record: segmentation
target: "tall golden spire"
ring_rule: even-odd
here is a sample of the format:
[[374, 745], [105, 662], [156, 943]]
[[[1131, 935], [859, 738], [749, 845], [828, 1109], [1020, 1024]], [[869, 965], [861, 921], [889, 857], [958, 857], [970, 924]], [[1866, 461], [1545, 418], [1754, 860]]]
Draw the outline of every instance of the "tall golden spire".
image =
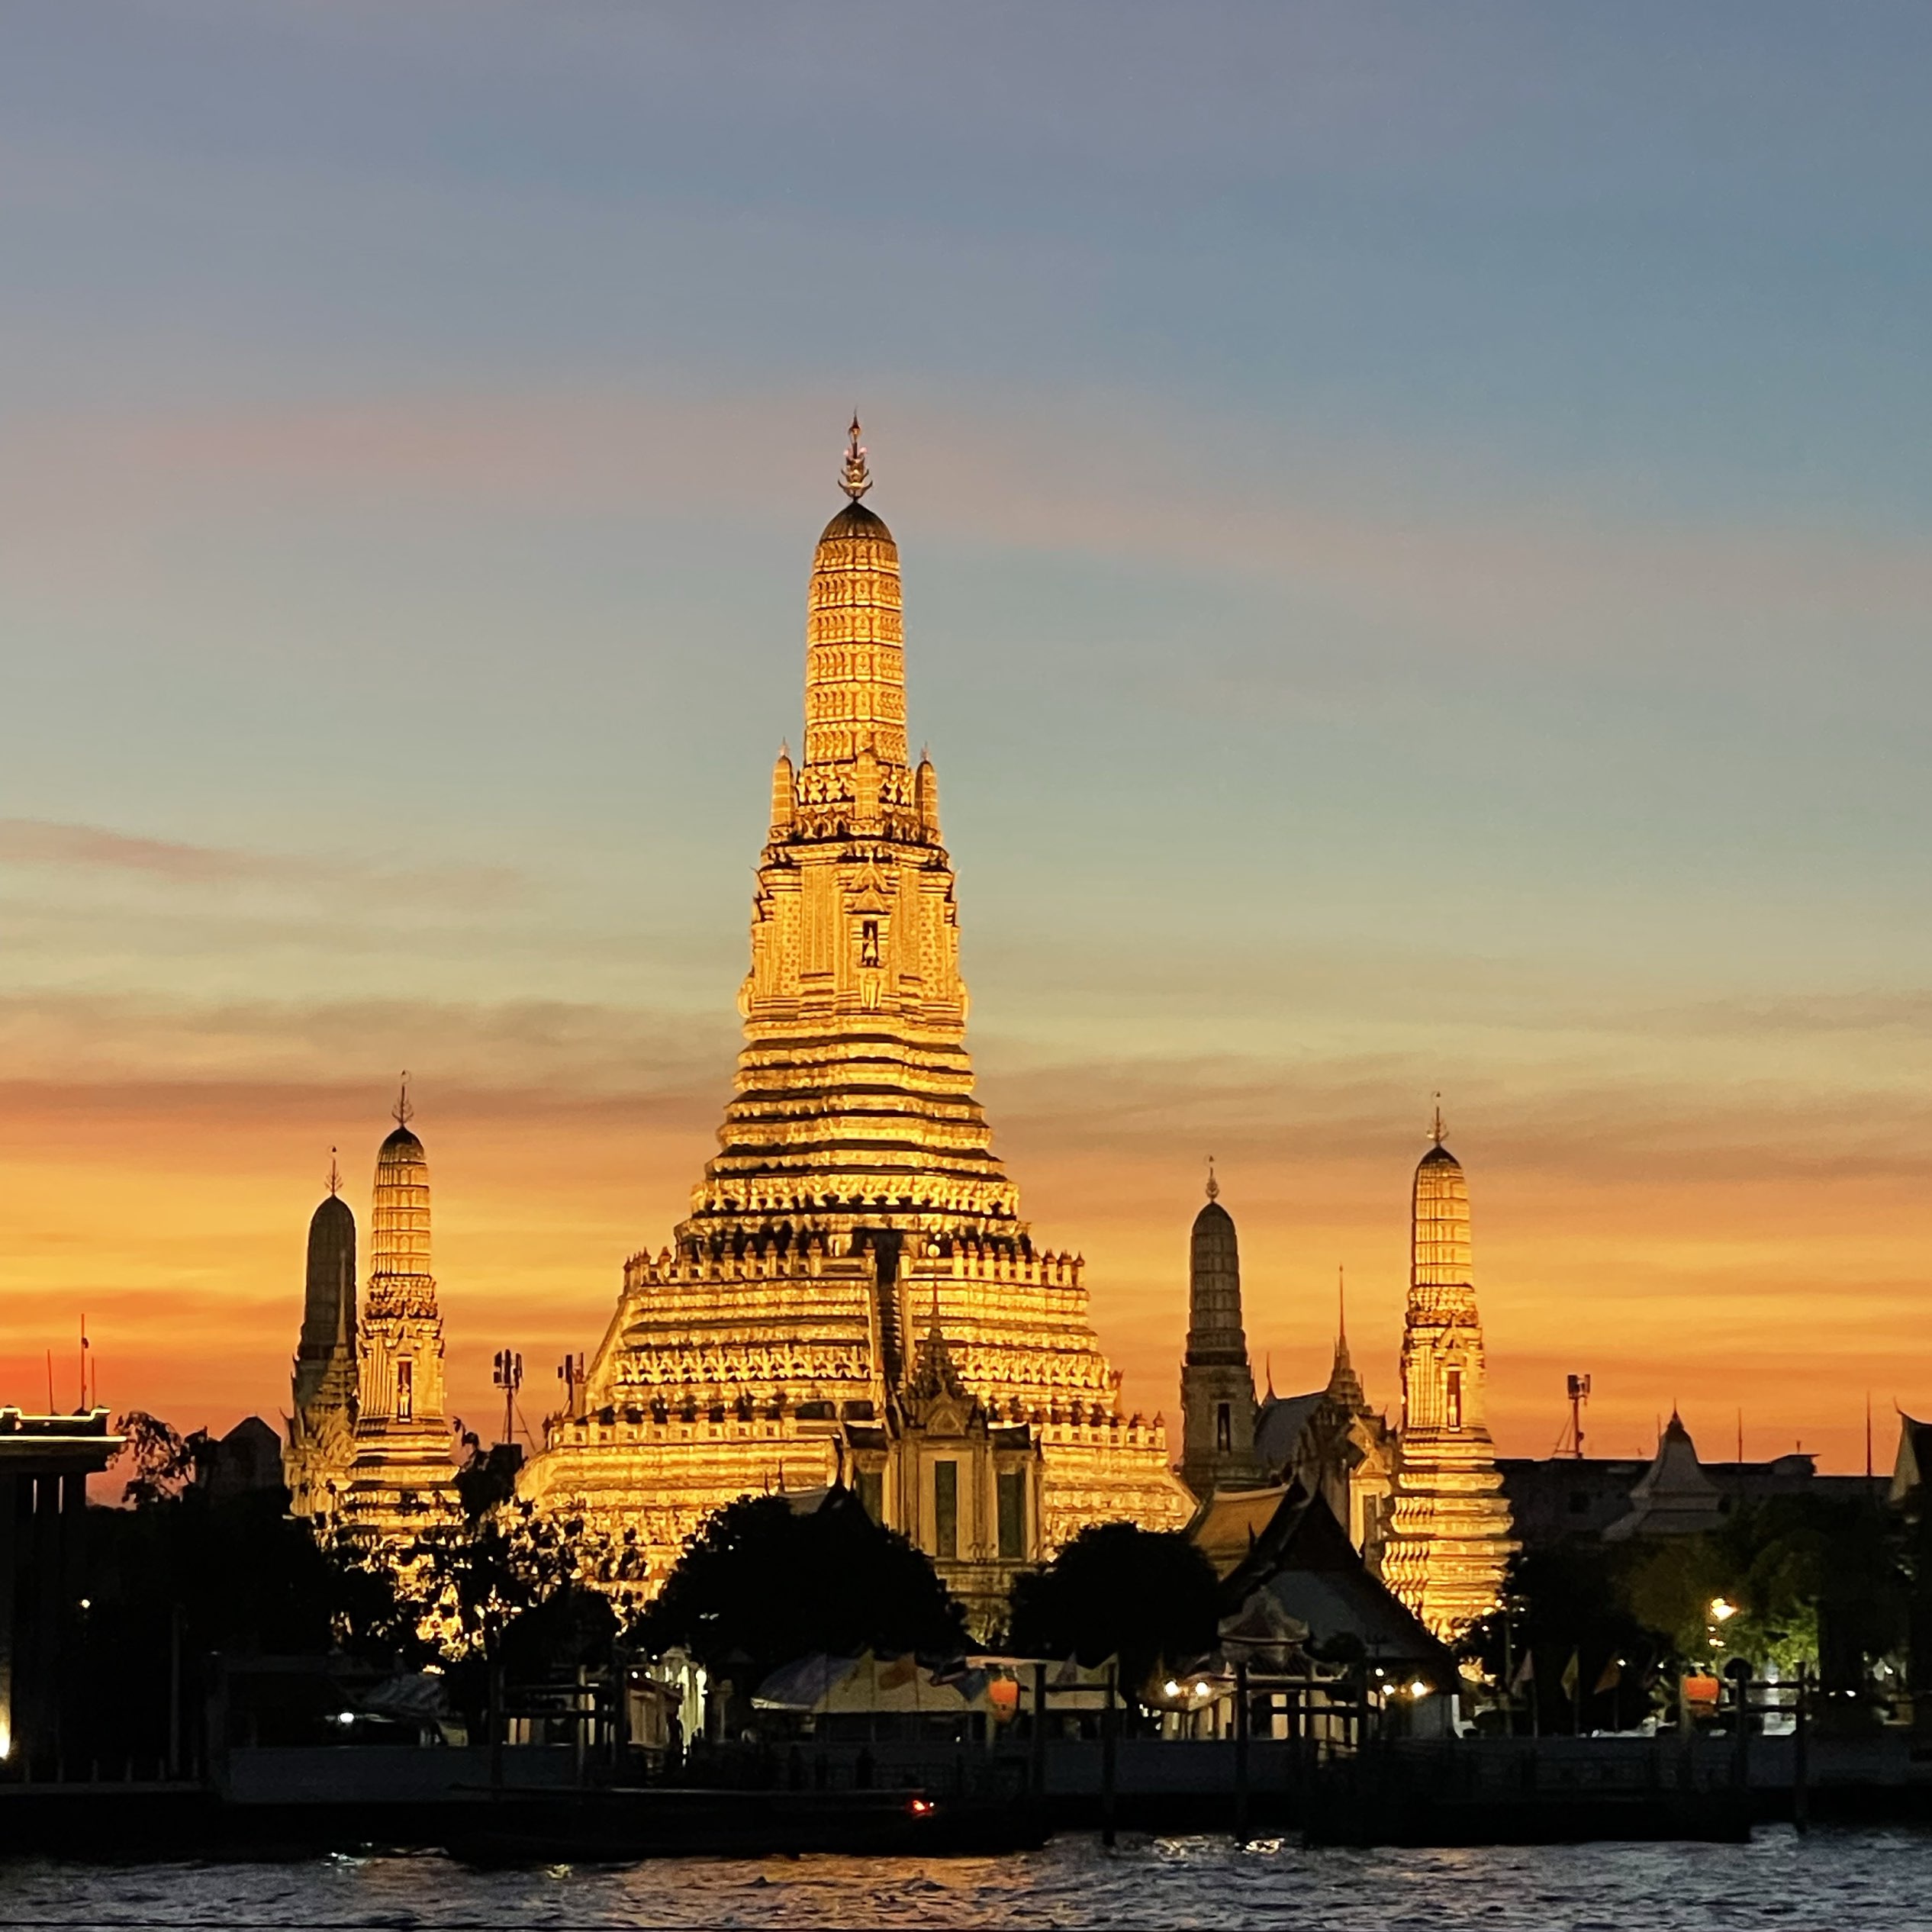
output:
[[1446, 1145], [1438, 1096], [1425, 1151], [1413, 1175], [1411, 1277], [1401, 1360], [1404, 1402], [1395, 1494], [1383, 1557], [1383, 1579], [1438, 1634], [1450, 1636], [1495, 1607], [1515, 1541], [1485, 1416], [1486, 1355], [1471, 1266], [1469, 1195], [1465, 1171]]
[[407, 1099], [406, 1083], [392, 1114], [398, 1123], [379, 1148], [372, 1199], [370, 1293], [372, 1312], [394, 1306], [410, 1313], [433, 1313], [436, 1304], [431, 1259], [430, 1189], [426, 1154], [421, 1141], [406, 1123], [414, 1111]]
[[414, 1539], [424, 1525], [446, 1515], [454, 1503], [449, 1424], [445, 1415], [444, 1340], [432, 1266], [430, 1177], [423, 1145], [407, 1123], [414, 1113], [404, 1074], [392, 1114], [397, 1123], [378, 1148], [371, 1213], [371, 1268], [358, 1326], [359, 1377], [354, 1458], [349, 1471], [346, 1519], [356, 1534], [388, 1544]]
[[[856, 500], [871, 482], [861, 449], [855, 442], [843, 486], [853, 500], [824, 529], [814, 554], [808, 593], [804, 767], [842, 767], [841, 790], [856, 797], [852, 767], [869, 752], [881, 766], [897, 773], [908, 768], [901, 585], [897, 547], [886, 523]], [[822, 783], [807, 788], [808, 797], [826, 789]]]
[[[630, 1532], [660, 1579], [707, 1511], [808, 1467], [816, 1480], [877, 1480], [869, 1508], [916, 1541], [938, 1505], [938, 1470], [957, 1477], [958, 1547], [935, 1528], [923, 1548], [968, 1569], [1034, 1560], [1093, 1521], [1124, 1518], [1178, 1527], [1190, 1507], [1166, 1466], [1164, 1430], [1120, 1412], [1119, 1382], [1090, 1325], [1080, 1256], [1036, 1245], [973, 1091], [954, 876], [940, 834], [937, 778], [929, 758], [908, 764], [899, 553], [887, 525], [860, 500], [872, 481], [855, 417], [840, 483], [847, 499], [819, 535], [810, 573], [802, 754], [772, 767], [770, 830], [756, 870], [748, 972], [739, 993], [745, 1038], [718, 1142], [670, 1248], [632, 1257], [617, 1319], [519, 1487], [539, 1508]], [[923, 1357], [917, 1336], [926, 1323], [1000, 1447], [997, 1525], [992, 1470], [945, 1461], [925, 1467], [906, 1448]], [[619, 1432], [597, 1418], [614, 1410], [627, 1418]], [[1016, 1458], [1038, 1453], [1040, 1470], [1029, 1476]]]
[[1432, 1309], [1439, 1307], [1458, 1313], [1466, 1307], [1470, 1321], [1474, 1321], [1475, 1296], [1472, 1284], [1469, 1197], [1465, 1172], [1439, 1137], [1441, 1124], [1439, 1109], [1431, 1132], [1431, 1147], [1416, 1169], [1412, 1191], [1411, 1306]]

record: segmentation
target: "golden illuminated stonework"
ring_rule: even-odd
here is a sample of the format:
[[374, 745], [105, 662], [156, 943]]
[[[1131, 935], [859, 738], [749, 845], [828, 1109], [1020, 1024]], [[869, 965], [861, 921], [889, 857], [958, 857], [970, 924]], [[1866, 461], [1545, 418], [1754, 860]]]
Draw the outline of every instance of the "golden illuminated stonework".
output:
[[[1119, 1411], [1119, 1381], [1090, 1327], [1081, 1257], [1035, 1245], [973, 1093], [953, 872], [941, 839], [937, 780], [930, 758], [908, 757], [898, 551], [887, 525], [857, 500], [871, 485], [855, 421], [843, 483], [850, 500], [819, 538], [810, 578], [803, 760], [779, 755], [752, 910], [750, 970], [739, 993], [745, 1036], [719, 1142], [670, 1246], [631, 1258], [612, 1324], [568, 1411], [552, 1418], [521, 1487], [541, 1507], [646, 1546], [654, 1588], [707, 1513], [745, 1492], [873, 1475], [884, 1441], [897, 1462], [922, 1425], [913, 1390], [923, 1335], [935, 1334], [980, 1421], [1018, 1457], [1020, 1429], [1040, 1453], [1042, 1473], [1019, 1531], [993, 1499], [955, 1512], [955, 1565], [1035, 1560], [1091, 1521], [1123, 1518], [1164, 1527], [1186, 1520], [1189, 1501], [1167, 1469], [1163, 1429]], [[884, 1515], [935, 1555], [934, 1483], [959, 1482], [961, 1469], [927, 1447], [874, 1488]]]
[[344, 1526], [361, 1540], [379, 1545], [401, 1545], [452, 1518], [457, 1511], [450, 1424], [446, 1414], [443, 1331], [430, 1259], [430, 1191], [426, 1153], [407, 1123], [411, 1110], [405, 1093], [395, 1109], [396, 1126], [379, 1148], [372, 1203], [372, 1267], [357, 1327], [359, 1370], [353, 1446], [342, 1513]]
[[358, 1395], [356, 1227], [353, 1214], [339, 1193], [340, 1177], [332, 1164], [329, 1190], [312, 1217], [308, 1241], [304, 1317], [292, 1379], [292, 1402], [282, 1466], [294, 1514], [320, 1522], [333, 1518], [341, 1505], [353, 1455]]
[[1510, 1539], [1511, 1520], [1484, 1415], [1485, 1351], [1472, 1278], [1467, 1186], [1463, 1168], [1444, 1145], [1439, 1109], [1429, 1150], [1417, 1167], [1413, 1190], [1412, 1272], [1402, 1356], [1403, 1402], [1393, 1500], [1382, 1564], [1382, 1579], [1438, 1634], [1447, 1638], [1499, 1604], [1509, 1558], [1518, 1546]]

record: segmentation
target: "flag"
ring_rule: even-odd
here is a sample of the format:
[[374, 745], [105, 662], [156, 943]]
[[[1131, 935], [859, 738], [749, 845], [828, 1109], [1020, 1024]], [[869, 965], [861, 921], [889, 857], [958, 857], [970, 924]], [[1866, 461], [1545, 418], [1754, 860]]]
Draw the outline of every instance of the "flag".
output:
[[1512, 1690], [1521, 1689], [1534, 1682], [1534, 1650], [1526, 1650], [1512, 1680], [1510, 1687]]
[[1560, 1686], [1566, 1695], [1574, 1696], [1580, 1679], [1579, 1659], [1578, 1651], [1573, 1648], [1571, 1656], [1565, 1667], [1560, 1679]]
[[1606, 1661], [1596, 1684], [1594, 1694], [1600, 1695], [1615, 1689], [1621, 1682], [1622, 1660], [1613, 1654]]

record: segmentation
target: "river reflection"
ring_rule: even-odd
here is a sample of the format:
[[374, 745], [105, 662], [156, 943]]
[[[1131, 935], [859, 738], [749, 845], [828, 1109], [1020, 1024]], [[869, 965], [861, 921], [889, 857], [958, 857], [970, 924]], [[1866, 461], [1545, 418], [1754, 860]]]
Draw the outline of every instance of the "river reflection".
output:
[[818, 1857], [751, 1861], [661, 1861], [629, 1868], [563, 1867], [522, 1873], [472, 1871], [434, 1856], [330, 1858], [295, 1864], [79, 1866], [25, 1860], [0, 1865], [0, 1927], [207, 1929], [217, 1932], [308, 1932], [309, 1928], [385, 1927], [387, 1932], [662, 1927], [1122, 1928], [1309, 1928], [1310, 1932], [1448, 1932], [1465, 1927], [1503, 1932], [1686, 1932], [1762, 1926], [1819, 1932], [1932, 1927], [1932, 1834], [1824, 1831], [1805, 1838], [1772, 1827], [1746, 1846], [1616, 1846], [1455, 1851], [1315, 1850], [1276, 1841], [1238, 1850], [1219, 1838], [1128, 1839], [1111, 1853], [1087, 1837], [1067, 1836], [1041, 1852], [1006, 1858], [922, 1861]]

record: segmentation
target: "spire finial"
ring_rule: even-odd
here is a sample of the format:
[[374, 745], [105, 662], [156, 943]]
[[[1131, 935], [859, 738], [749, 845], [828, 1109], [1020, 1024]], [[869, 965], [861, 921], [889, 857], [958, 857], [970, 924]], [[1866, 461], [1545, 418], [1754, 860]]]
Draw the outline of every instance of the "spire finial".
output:
[[1345, 1268], [1344, 1264], [1338, 1264], [1338, 1346], [1339, 1350], [1345, 1351], [1347, 1344], [1345, 1311]]
[[328, 1193], [333, 1197], [339, 1195], [341, 1184], [338, 1161], [338, 1148], [331, 1146], [331, 1161], [328, 1179]]
[[1208, 1175], [1206, 1187], [1206, 1197], [1209, 1202], [1217, 1201], [1220, 1191], [1215, 1171], [1215, 1157], [1210, 1154], [1207, 1158]]
[[872, 482], [866, 462], [867, 452], [861, 440], [861, 427], [855, 410], [849, 428], [841, 487], [855, 503], [870, 489]]
[[1433, 1144], [1438, 1147], [1443, 1145], [1446, 1135], [1446, 1128], [1441, 1105], [1441, 1096], [1438, 1090], [1435, 1096], [1435, 1105], [1433, 1118], [1430, 1132]]
[[399, 1126], [406, 1125], [414, 1115], [414, 1109], [408, 1097], [407, 1085], [410, 1077], [407, 1070], [404, 1070], [400, 1078], [398, 1098], [391, 1113]]

